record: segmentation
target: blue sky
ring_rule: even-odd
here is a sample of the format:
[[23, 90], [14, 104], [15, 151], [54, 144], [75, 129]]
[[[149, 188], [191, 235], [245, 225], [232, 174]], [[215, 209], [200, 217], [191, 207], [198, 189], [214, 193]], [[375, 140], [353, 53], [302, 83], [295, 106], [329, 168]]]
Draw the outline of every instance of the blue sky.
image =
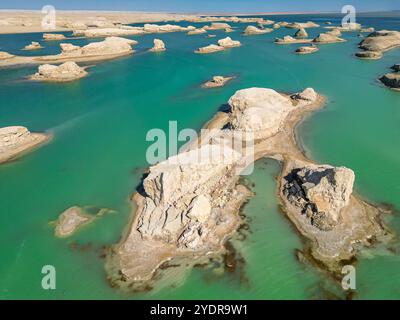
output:
[[312, 0], [305, 0], [301, 1], [297, 0], [48, 0], [44, 1], [38, 0], [0, 0], [0, 9], [34, 9], [39, 10], [45, 5], [50, 4], [61, 10], [81, 9], [104, 10], [156, 11], [183, 12], [274, 12], [301, 11], [333, 11], [340, 12], [340, 8], [344, 5], [349, 4], [354, 5], [358, 11], [375, 11], [400, 10], [400, 0]]

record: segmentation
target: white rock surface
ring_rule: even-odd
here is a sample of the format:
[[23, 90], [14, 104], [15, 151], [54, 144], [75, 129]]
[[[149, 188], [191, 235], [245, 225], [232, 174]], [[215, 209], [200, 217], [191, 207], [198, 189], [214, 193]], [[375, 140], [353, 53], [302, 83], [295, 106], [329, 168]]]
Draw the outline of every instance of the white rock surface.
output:
[[153, 49], [152, 47], [150, 50], [150, 51], [157, 52], [165, 51], [166, 49], [165, 45], [163, 41], [159, 39], [154, 39], [153, 43], [154, 43]]
[[76, 80], [81, 78], [87, 75], [87, 73], [84, 68], [79, 67], [76, 63], [71, 61], [68, 61], [58, 66], [48, 64], [40, 65], [38, 68], [38, 72], [31, 77], [32, 80], [48, 81], [53, 82], [64, 82]]

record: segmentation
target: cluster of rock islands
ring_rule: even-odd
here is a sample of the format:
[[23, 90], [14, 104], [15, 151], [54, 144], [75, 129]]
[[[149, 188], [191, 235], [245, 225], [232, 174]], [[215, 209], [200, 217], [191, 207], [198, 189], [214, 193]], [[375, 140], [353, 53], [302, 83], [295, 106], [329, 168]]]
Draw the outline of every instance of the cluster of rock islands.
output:
[[[275, 159], [282, 163], [282, 170], [278, 178], [279, 196], [285, 212], [297, 229], [309, 241], [305, 254], [309, 259], [333, 273], [339, 273], [343, 263], [354, 258], [360, 248], [391, 236], [380, 221], [381, 210], [367, 203], [353, 194], [355, 175], [351, 169], [316, 163], [306, 158], [296, 141], [294, 131], [297, 124], [310, 112], [322, 107], [325, 99], [311, 88], [292, 95], [282, 94], [268, 88], [251, 88], [237, 91], [229, 100], [230, 112], [218, 112], [205, 128], [210, 129], [181, 152], [149, 168], [138, 190], [133, 196], [137, 209], [128, 230], [119, 244], [114, 247], [108, 256], [106, 265], [110, 281], [119, 286], [143, 285], [152, 280], [162, 264], [177, 258], [192, 262], [223, 253], [226, 239], [235, 232], [243, 222], [238, 211], [252, 194], [239, 177], [245, 169], [263, 156]], [[61, 34], [49, 33], [43, 35], [43, 41], [60, 41], [60, 54], [41, 56], [18, 56], [0, 51], [0, 66], [36, 64], [39, 70], [28, 79], [39, 81], [68, 82], [87, 76], [86, 68], [76, 64], [111, 59], [131, 54], [137, 41], [119, 37], [124, 36], [185, 31], [189, 36], [205, 34], [213, 30], [234, 31], [229, 22], [254, 23], [244, 28], [243, 35], [259, 35], [269, 33], [279, 28], [297, 29], [294, 35], [275, 39], [276, 44], [310, 44], [296, 48], [295, 52], [302, 55], [317, 52], [319, 44], [344, 42], [342, 32], [370, 32], [358, 46], [363, 50], [355, 55], [364, 59], [378, 59], [386, 51], [400, 46], [400, 32], [363, 28], [358, 23], [344, 26], [326, 26], [327, 31], [311, 39], [306, 29], [320, 26], [313, 22], [298, 23], [276, 22], [261, 18], [213, 17], [190, 17], [189, 21], [211, 23], [200, 28], [189, 26], [146, 24], [141, 28], [101, 20], [94, 26], [83, 22], [70, 25], [75, 37], [104, 37], [104, 40], [80, 46], [65, 42], [68, 38]], [[0, 163], [14, 159], [48, 140], [50, 135], [31, 133], [25, 126], [0, 127]], [[55, 232], [60, 237], [67, 237], [94, 218], [79, 207], [71, 207], [60, 215]], [[225, 37], [210, 45], [197, 49], [195, 53], [206, 54], [241, 46], [241, 42]], [[392, 72], [381, 77], [380, 81], [389, 87], [400, 90], [399, 65], [395, 65]], [[201, 87], [210, 88], [223, 86], [234, 77], [215, 76], [205, 83]], [[165, 42], [154, 38], [154, 46], [148, 51], [157, 52], [166, 50]], [[225, 142], [239, 137], [241, 146], [251, 145], [251, 157], [248, 148], [238, 149]], [[39, 41], [26, 45], [25, 50], [34, 50], [42, 48]], [[200, 155], [212, 156], [204, 159]]]

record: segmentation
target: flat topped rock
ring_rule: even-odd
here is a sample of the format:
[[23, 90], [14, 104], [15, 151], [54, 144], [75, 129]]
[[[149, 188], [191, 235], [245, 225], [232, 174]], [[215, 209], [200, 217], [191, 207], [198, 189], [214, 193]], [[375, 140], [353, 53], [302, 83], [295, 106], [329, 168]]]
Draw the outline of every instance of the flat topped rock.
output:
[[66, 237], [70, 236], [76, 232], [81, 226], [92, 221], [94, 218], [84, 213], [84, 210], [80, 207], [74, 206], [69, 208], [62, 213], [59, 217], [56, 224], [55, 233], [56, 237]]
[[195, 35], [207, 33], [207, 30], [203, 28], [197, 28], [197, 29], [189, 31], [187, 34], [190, 35]]
[[382, 52], [378, 51], [361, 51], [356, 53], [355, 52], [355, 56], [361, 59], [376, 60], [382, 58], [383, 55]]
[[54, 82], [64, 82], [76, 80], [86, 76], [87, 74], [84, 68], [78, 66], [75, 62], [68, 61], [58, 66], [47, 64], [38, 66], [38, 72], [30, 77], [31, 80], [47, 81]]
[[318, 51], [320, 49], [316, 46], [304, 46], [297, 48], [295, 52], [298, 54], [310, 54]]
[[7, 53], [9, 52], [0, 51], [0, 60], [4, 60], [9, 59], [15, 57], [14, 55]]
[[221, 46], [213, 44], [203, 47], [200, 48], [195, 51], [195, 53], [205, 54], [210, 53], [221, 51], [225, 50], [225, 48]]
[[339, 37], [329, 33], [320, 33], [314, 40], [313, 38], [313, 42], [322, 44], [327, 43], [333, 43], [342, 42], [347, 41]]
[[31, 44], [25, 46], [24, 49], [25, 50], [37, 50], [43, 48], [40, 44], [39, 42], [32, 41]]
[[25, 127], [21, 126], [10, 126], [6, 127], [0, 128], [0, 163], [2, 163], [16, 158], [29, 150], [42, 143], [49, 138], [44, 134], [32, 133]]
[[376, 31], [367, 36], [359, 45], [360, 48], [369, 51], [377, 51], [384, 52], [389, 50], [400, 46], [400, 31], [394, 31], [382, 30], [380, 31]]
[[43, 39], [46, 40], [63, 40], [67, 38], [62, 34], [45, 33], [43, 35]]
[[212, 22], [210, 26], [205, 26], [204, 29], [209, 30], [232, 30], [231, 26], [227, 23], [218, 22], [214, 22], [213, 24]]
[[273, 29], [269, 28], [261, 29], [254, 26], [247, 26], [243, 33], [246, 35], [255, 35], [269, 33], [273, 31]]

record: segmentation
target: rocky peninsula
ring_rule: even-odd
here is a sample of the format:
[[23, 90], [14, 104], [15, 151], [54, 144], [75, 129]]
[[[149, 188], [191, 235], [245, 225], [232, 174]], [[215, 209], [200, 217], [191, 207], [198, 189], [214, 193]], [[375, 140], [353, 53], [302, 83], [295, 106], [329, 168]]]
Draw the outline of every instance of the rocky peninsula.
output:
[[20, 126], [12, 126], [0, 128], [0, 164], [9, 161], [13, 160], [34, 149], [48, 140], [50, 136], [45, 134], [39, 133], [31, 133], [27, 128]]
[[[199, 138], [179, 154], [149, 168], [137, 192], [132, 198], [137, 206], [133, 220], [121, 242], [114, 247], [107, 260], [106, 267], [112, 284], [123, 288], [147, 285], [151, 281], [159, 267], [165, 262], [176, 258], [185, 259], [189, 265], [200, 259], [224, 253], [224, 244], [228, 236], [235, 232], [240, 224], [239, 209], [252, 194], [240, 181], [239, 176], [251, 163], [263, 157], [278, 159], [284, 164], [279, 179], [279, 194], [287, 216], [310, 244], [309, 257], [333, 273], [339, 272], [339, 266], [356, 255], [358, 249], [387, 234], [379, 221], [380, 210], [364, 202], [352, 194], [354, 174], [350, 169], [315, 164], [306, 158], [297, 145], [294, 132], [296, 126], [308, 113], [321, 107], [325, 100], [311, 88], [290, 96], [269, 89], [251, 88], [237, 91], [229, 100], [230, 112], [220, 112], [204, 127], [212, 131], [202, 132]], [[239, 145], [246, 147], [239, 150], [226, 144], [226, 138], [236, 137], [240, 134]], [[248, 142], [253, 142], [252, 157], [247, 153]], [[197, 159], [202, 154], [214, 156], [205, 161]]]

